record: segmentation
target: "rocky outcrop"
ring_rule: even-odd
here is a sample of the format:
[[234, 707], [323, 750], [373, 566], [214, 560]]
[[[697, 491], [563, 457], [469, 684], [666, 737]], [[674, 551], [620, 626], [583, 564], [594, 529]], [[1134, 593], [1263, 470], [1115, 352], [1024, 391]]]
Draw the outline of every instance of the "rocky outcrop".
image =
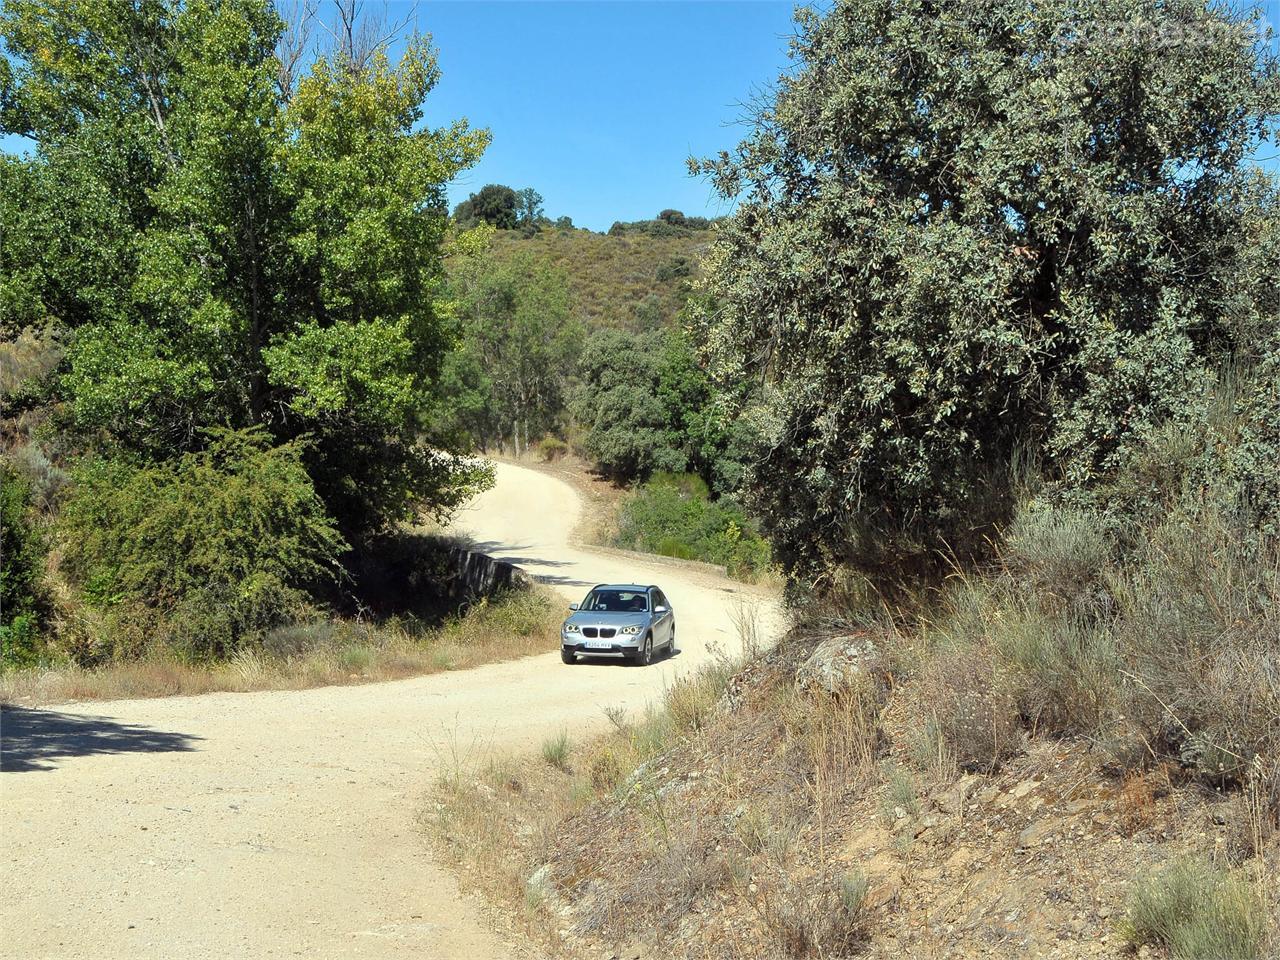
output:
[[811, 653], [796, 670], [795, 683], [798, 688], [809, 692], [835, 695], [873, 677], [879, 665], [879, 655], [876, 647], [866, 635], [847, 635], [826, 638], [818, 643]]

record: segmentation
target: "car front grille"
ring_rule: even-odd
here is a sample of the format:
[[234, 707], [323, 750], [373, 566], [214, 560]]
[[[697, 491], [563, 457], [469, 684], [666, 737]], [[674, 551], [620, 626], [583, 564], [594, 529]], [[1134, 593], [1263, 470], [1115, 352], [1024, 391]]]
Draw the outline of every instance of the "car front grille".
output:
[[616, 628], [612, 628], [604, 627], [600, 628], [594, 627], [582, 627], [582, 636], [593, 639], [598, 637], [603, 638], [611, 638], [615, 636], [616, 632]]

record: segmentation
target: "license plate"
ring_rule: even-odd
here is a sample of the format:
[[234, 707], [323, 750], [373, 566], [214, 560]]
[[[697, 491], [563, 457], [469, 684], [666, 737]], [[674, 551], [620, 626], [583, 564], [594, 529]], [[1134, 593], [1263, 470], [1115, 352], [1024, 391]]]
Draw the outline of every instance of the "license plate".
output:
[[612, 647], [612, 641], [608, 640], [588, 640], [584, 643], [586, 647], [592, 649], [608, 649]]

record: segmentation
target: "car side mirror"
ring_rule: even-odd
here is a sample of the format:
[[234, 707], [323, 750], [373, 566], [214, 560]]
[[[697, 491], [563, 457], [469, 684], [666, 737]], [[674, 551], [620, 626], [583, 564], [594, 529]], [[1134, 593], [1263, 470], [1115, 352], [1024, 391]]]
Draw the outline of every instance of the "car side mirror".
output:
[[659, 614], [668, 612], [668, 607], [664, 605], [659, 605], [654, 608], [654, 612]]
[[575, 602], [569, 604], [569, 611], [575, 611], [579, 610], [580, 604]]

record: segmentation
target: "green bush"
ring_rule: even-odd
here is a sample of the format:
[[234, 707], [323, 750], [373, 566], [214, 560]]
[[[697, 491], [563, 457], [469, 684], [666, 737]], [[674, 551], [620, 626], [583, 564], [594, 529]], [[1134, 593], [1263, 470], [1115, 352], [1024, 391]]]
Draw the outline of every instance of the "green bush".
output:
[[1139, 879], [1130, 893], [1128, 913], [1122, 925], [1122, 935], [1133, 945], [1153, 944], [1167, 948], [1174, 960], [1258, 960], [1262, 957], [1267, 931], [1266, 907], [1257, 892], [1244, 877], [1228, 875], [1212, 865], [1201, 860], [1176, 860], [1161, 871]]
[[551, 436], [545, 436], [537, 443], [537, 452], [540, 459], [544, 462], [553, 462], [562, 458], [569, 450], [568, 444], [561, 439]]
[[711, 501], [705, 483], [697, 476], [659, 473], [637, 491], [619, 508], [617, 546], [686, 559], [693, 559], [725, 566], [733, 576], [749, 579], [763, 573], [770, 564], [768, 545], [754, 530], [742, 510], [727, 500]]
[[119, 459], [92, 458], [79, 464], [60, 521], [60, 535], [66, 551], [67, 568], [91, 605], [103, 609], [141, 607], [154, 614], [163, 639], [190, 656], [225, 656], [241, 642], [291, 620], [307, 604], [307, 590], [335, 577], [338, 557], [346, 547], [323, 507], [302, 464], [303, 448], [298, 442], [272, 448], [264, 430], [210, 431], [207, 449], [155, 464], [138, 464]]
[[0, 464], [0, 594], [0, 667], [28, 664], [38, 656], [41, 642], [41, 614], [43, 606], [40, 586], [44, 557], [44, 540], [32, 519], [30, 503], [31, 489], [29, 484], [6, 464]]

